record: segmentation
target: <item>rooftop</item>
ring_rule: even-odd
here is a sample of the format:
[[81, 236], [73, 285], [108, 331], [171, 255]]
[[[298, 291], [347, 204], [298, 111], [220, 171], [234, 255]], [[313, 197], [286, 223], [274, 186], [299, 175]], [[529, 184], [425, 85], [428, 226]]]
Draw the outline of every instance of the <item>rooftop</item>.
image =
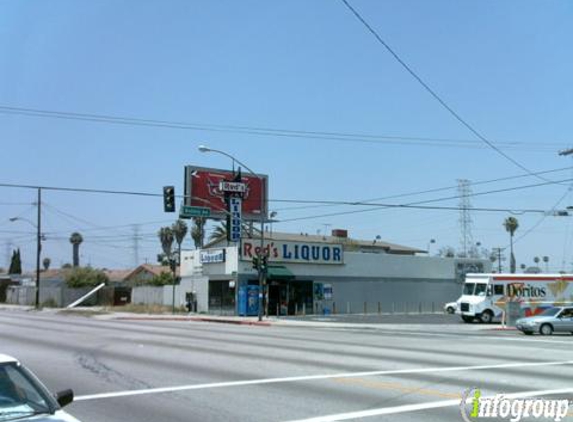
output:
[[[327, 235], [316, 235], [304, 233], [296, 234], [292, 233], [272, 232], [264, 232], [265, 241], [309, 242], [312, 243], [343, 244], [345, 251], [354, 251], [373, 252], [397, 254], [407, 254], [426, 253], [426, 251], [420, 249], [378, 240], [367, 240], [353, 239], [349, 237]], [[226, 238], [221, 237], [206, 244], [205, 248], [216, 246]], [[255, 240], [260, 239], [259, 235], [260, 231], [254, 231], [252, 237], [247, 238]], [[341, 231], [332, 231], [336, 233]]]

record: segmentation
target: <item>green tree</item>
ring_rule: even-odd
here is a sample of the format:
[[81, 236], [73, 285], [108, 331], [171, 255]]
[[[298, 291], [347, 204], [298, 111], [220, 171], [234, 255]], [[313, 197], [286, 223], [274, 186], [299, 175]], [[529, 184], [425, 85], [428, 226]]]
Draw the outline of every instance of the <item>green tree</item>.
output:
[[107, 275], [103, 271], [91, 268], [92, 267], [76, 267], [67, 272], [64, 276], [64, 280], [67, 286], [71, 288], [94, 287], [102, 283], [107, 283], [109, 280]]
[[209, 237], [209, 240], [213, 241], [214, 240], [222, 238], [226, 238], [227, 234], [227, 226], [226, 222], [222, 221], [219, 225], [215, 226], [215, 227]]
[[438, 252], [437, 251], [437, 256], [442, 257], [449, 258], [453, 258], [456, 256], [456, 252], [454, 248], [450, 246], [447, 246], [440, 248]]
[[193, 223], [191, 230], [191, 237], [193, 240], [196, 249], [203, 248], [205, 233], [204, 229], [206, 220], [200, 217], [195, 217], [192, 219]]
[[510, 235], [510, 272], [515, 274], [516, 268], [516, 262], [513, 249], [513, 240], [515, 231], [519, 228], [519, 224], [518, 220], [514, 217], [507, 217], [504, 221], [503, 225], [505, 229]]
[[544, 264], [545, 262], [545, 269], [547, 273], [549, 272], [549, 268], [548, 265], [549, 261], [549, 257], [547, 256], [543, 256], [543, 259], [542, 257]]
[[[171, 227], [178, 248], [177, 251], [177, 263], [181, 264], [180, 263], [181, 259], [181, 246], [184, 239], [188, 231], [188, 227], [186, 223], [182, 220], [178, 219]], [[174, 272], [174, 267], [172, 267], [172, 268]]]
[[69, 240], [70, 242], [73, 246], [73, 267], [79, 267], [79, 248], [82, 242], [83, 242], [83, 238], [81, 234], [79, 232], [75, 232], [73, 233], [72, 233]]
[[44, 258], [42, 262], [44, 270], [47, 271], [49, 268], [51, 264], [51, 259], [47, 257], [45, 258]]
[[158, 235], [164, 255], [168, 256], [172, 255], [171, 254], [172, 245], [174, 240], [174, 235], [172, 229], [169, 227], [163, 227], [159, 230]]
[[22, 267], [21, 262], [20, 249], [16, 249], [18, 250], [14, 250], [11, 259], [11, 261], [9, 269], [9, 274], [22, 274]]
[[142, 282], [141, 284], [155, 286], [161, 286], [170, 285], [174, 284], [174, 277], [172, 273], [170, 272], [166, 272], [164, 271], [150, 279], [150, 280], [146, 282]]
[[180, 251], [182, 242], [187, 234], [188, 230], [188, 226], [187, 225], [183, 220], [179, 219], [172, 225], [171, 229], [173, 233], [173, 235], [178, 246], [179, 251]]

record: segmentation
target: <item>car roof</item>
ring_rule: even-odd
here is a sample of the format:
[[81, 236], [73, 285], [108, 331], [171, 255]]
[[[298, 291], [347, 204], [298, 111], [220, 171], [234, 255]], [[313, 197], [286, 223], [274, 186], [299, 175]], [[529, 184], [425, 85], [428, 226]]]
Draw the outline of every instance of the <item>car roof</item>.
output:
[[19, 362], [14, 358], [8, 355], [2, 354], [0, 352], [0, 364], [9, 363], [15, 363]]

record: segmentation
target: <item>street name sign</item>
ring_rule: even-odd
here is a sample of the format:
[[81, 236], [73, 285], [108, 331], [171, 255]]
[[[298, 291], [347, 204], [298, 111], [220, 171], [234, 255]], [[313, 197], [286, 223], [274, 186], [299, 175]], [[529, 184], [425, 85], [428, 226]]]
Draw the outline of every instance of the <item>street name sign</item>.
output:
[[183, 205], [180, 209], [180, 215], [179, 213], [180, 218], [186, 218], [188, 219], [194, 217], [209, 217], [211, 212], [210, 208], [204, 207], [191, 206]]

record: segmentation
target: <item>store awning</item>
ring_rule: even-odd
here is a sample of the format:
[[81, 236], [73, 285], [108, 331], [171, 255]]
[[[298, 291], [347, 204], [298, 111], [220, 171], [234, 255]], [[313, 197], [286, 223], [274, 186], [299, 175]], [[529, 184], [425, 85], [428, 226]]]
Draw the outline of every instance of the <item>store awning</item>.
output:
[[267, 273], [267, 280], [291, 280], [295, 279], [295, 276], [289, 269], [284, 266], [278, 265], [272, 265], [268, 266]]

